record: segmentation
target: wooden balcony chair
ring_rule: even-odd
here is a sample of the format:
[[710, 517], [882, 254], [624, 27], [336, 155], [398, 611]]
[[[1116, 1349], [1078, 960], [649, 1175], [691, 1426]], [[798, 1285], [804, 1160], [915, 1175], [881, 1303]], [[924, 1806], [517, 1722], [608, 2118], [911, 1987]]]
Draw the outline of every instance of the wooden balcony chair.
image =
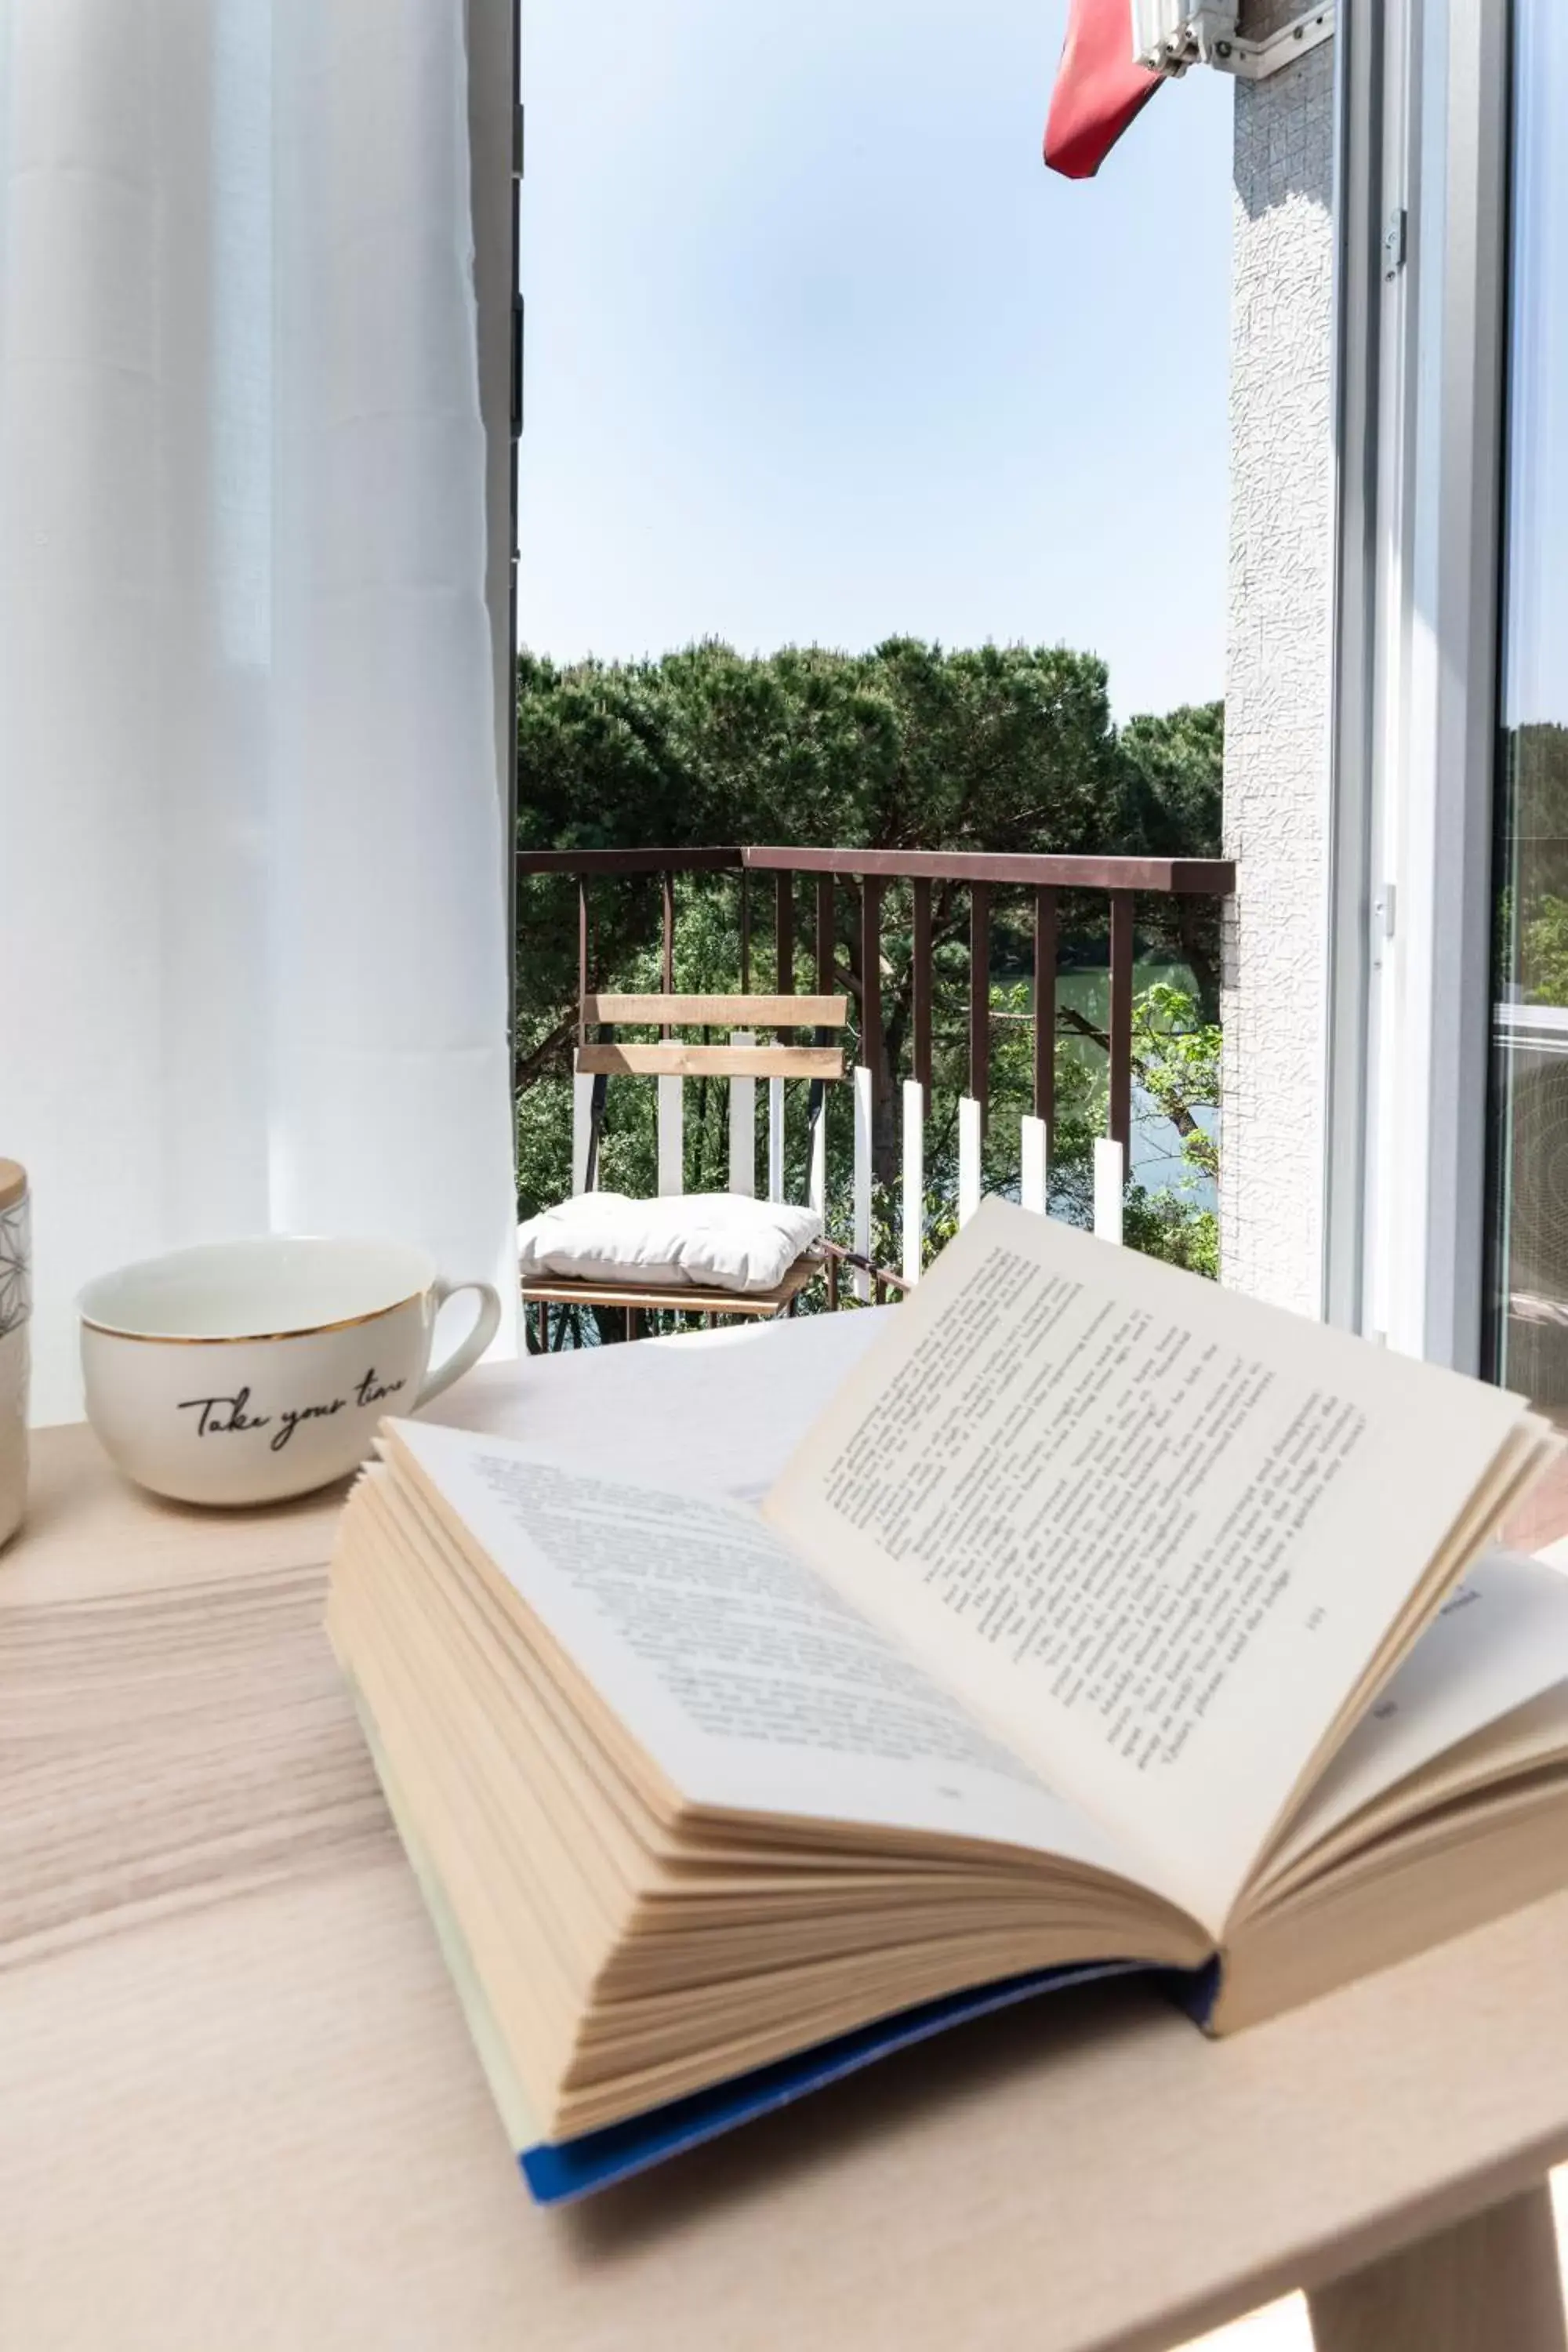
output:
[[[574, 1085], [573, 1195], [596, 1191], [607, 1084], [612, 1076], [652, 1076], [658, 1083], [658, 1192], [662, 1199], [683, 1193], [684, 1086], [688, 1078], [718, 1077], [729, 1082], [730, 1192], [750, 1197], [755, 1194], [755, 1089], [759, 1079], [769, 1086], [769, 1198], [783, 1199], [785, 1084], [790, 1079], [809, 1081], [810, 1205], [823, 1210], [826, 1192], [825, 1113], [827, 1086], [845, 1077], [844, 1047], [831, 1040], [847, 1023], [847, 1000], [841, 996], [742, 994], [588, 993], [581, 998]], [[780, 1283], [768, 1290], [738, 1292], [688, 1284], [658, 1286], [628, 1281], [535, 1275], [521, 1283], [523, 1305], [537, 1307], [542, 1347], [547, 1345], [551, 1306], [622, 1308], [630, 1338], [649, 1311], [698, 1315], [710, 1326], [717, 1318], [793, 1316], [800, 1295], [824, 1269], [825, 1251], [804, 1250]], [[757, 1044], [757, 1029], [813, 1029], [814, 1044]], [[616, 1026], [659, 1026], [666, 1034], [658, 1043], [620, 1043]], [[728, 1031], [727, 1043], [688, 1043], [669, 1034], [675, 1028]]]

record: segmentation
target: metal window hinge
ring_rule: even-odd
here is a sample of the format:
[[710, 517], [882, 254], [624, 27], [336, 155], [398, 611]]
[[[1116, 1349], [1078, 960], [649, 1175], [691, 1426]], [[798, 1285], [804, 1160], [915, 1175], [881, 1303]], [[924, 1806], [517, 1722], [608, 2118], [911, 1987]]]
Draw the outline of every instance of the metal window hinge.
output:
[[1395, 936], [1397, 908], [1397, 886], [1392, 880], [1384, 885], [1373, 906], [1374, 934], [1380, 943], [1391, 942]]
[[525, 133], [524, 106], [518, 102], [514, 109], [512, 165], [512, 177], [521, 181], [524, 175]]
[[523, 296], [520, 293], [513, 297], [510, 401], [510, 436], [514, 442], [521, 437], [523, 427], [523, 397], [525, 347], [525, 304]]
[[1394, 208], [1389, 215], [1383, 244], [1385, 282], [1392, 282], [1405, 266], [1408, 243], [1408, 214], [1406, 208], [1401, 205]]
[[1337, 0], [1322, 0], [1259, 41], [1244, 37], [1237, 30], [1239, 11], [1235, 0], [1201, 0], [1201, 5], [1173, 5], [1173, 0], [1134, 0], [1135, 55], [1146, 68], [1169, 75], [1180, 75], [1195, 64], [1206, 65], [1248, 81], [1266, 79], [1331, 38], [1334, 34]]

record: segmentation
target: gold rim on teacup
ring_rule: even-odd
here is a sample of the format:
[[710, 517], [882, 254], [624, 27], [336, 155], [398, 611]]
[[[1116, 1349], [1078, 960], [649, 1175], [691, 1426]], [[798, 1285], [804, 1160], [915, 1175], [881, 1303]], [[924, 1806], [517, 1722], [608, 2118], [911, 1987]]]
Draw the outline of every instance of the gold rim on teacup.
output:
[[81, 1327], [121, 1339], [161, 1346], [212, 1346], [260, 1344], [270, 1341], [308, 1338], [368, 1324], [409, 1305], [426, 1294], [423, 1287], [386, 1305], [355, 1316], [285, 1330], [196, 1335], [137, 1330], [100, 1321], [79, 1308]]

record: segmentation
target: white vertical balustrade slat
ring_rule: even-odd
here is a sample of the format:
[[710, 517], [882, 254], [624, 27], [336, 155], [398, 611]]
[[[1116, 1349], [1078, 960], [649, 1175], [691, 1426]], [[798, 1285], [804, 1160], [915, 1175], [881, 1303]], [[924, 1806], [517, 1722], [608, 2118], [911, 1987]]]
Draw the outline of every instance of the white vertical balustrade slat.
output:
[[683, 1191], [683, 1080], [679, 1075], [662, 1075], [658, 1077], [658, 1190], [659, 1197], [679, 1196]]
[[982, 1108], [977, 1098], [965, 1095], [959, 1100], [959, 1185], [958, 1221], [962, 1228], [979, 1206], [981, 1196], [983, 1137]]
[[905, 1280], [912, 1285], [920, 1280], [922, 1266], [924, 1205], [923, 1132], [924, 1127], [924, 1089], [919, 1079], [905, 1079], [902, 1091], [902, 1268]]
[[[730, 1155], [730, 1192], [750, 1198], [755, 1195], [755, 1102], [756, 1082], [753, 1076], [733, 1076], [729, 1080]], [[738, 1031], [731, 1033], [731, 1046], [749, 1048], [755, 1045], [755, 1033]]]
[[[861, 1064], [854, 1068], [853, 1249], [864, 1257], [870, 1255], [873, 1139], [873, 1072]], [[854, 1268], [852, 1285], [855, 1296], [865, 1303], [871, 1297], [871, 1276], [862, 1268]]]
[[574, 1072], [573, 1085], [572, 1191], [574, 1196], [584, 1194], [588, 1189], [588, 1165], [592, 1127], [592, 1108], [595, 1077], [590, 1074]]
[[808, 1205], [824, 1217], [826, 1228], [826, 1155], [828, 1094], [825, 1086], [822, 1094], [819, 1116], [812, 1131], [808, 1179]]
[[774, 1202], [784, 1200], [785, 1170], [784, 1146], [785, 1140], [785, 1081], [779, 1076], [768, 1080], [768, 1198]]
[[1048, 1133], [1045, 1121], [1026, 1114], [1021, 1120], [1021, 1164], [1020, 1198], [1022, 1206], [1037, 1213], [1046, 1213], [1047, 1205], [1047, 1153]]
[[1123, 1239], [1124, 1159], [1122, 1145], [1114, 1139], [1100, 1138], [1095, 1141], [1093, 1179], [1094, 1231], [1098, 1237], [1120, 1244]]

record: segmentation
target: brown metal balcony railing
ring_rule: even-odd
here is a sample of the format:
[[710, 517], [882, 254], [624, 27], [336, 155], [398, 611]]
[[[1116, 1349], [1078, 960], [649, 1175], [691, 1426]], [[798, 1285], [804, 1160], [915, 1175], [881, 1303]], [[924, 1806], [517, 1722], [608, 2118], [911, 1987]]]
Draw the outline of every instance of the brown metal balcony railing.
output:
[[1133, 902], [1136, 894], [1224, 898], [1235, 893], [1235, 865], [1229, 860], [872, 850], [773, 846], [521, 851], [515, 861], [519, 877], [567, 874], [578, 880], [580, 997], [589, 993], [589, 884], [596, 877], [658, 874], [663, 885], [663, 986], [673, 993], [675, 876], [731, 870], [741, 875], [741, 975], [742, 991], [751, 987], [750, 876], [767, 872], [775, 877], [776, 993], [795, 992], [795, 876], [815, 877], [816, 973], [825, 992], [832, 987], [836, 883], [845, 879], [860, 886], [862, 933], [862, 1060], [876, 1069], [879, 1040], [879, 959], [882, 888], [889, 879], [910, 880], [913, 887], [913, 1072], [929, 1094], [931, 1065], [931, 883], [941, 881], [967, 885], [971, 898], [969, 1088], [983, 1107], [987, 1101], [990, 1025], [988, 941], [992, 889], [1002, 887], [1032, 888], [1035, 905], [1035, 1116], [1051, 1125], [1051, 1051], [1055, 1034], [1058, 895], [1062, 889], [1109, 894], [1110, 921], [1109, 1135], [1127, 1149], [1131, 1125]]

